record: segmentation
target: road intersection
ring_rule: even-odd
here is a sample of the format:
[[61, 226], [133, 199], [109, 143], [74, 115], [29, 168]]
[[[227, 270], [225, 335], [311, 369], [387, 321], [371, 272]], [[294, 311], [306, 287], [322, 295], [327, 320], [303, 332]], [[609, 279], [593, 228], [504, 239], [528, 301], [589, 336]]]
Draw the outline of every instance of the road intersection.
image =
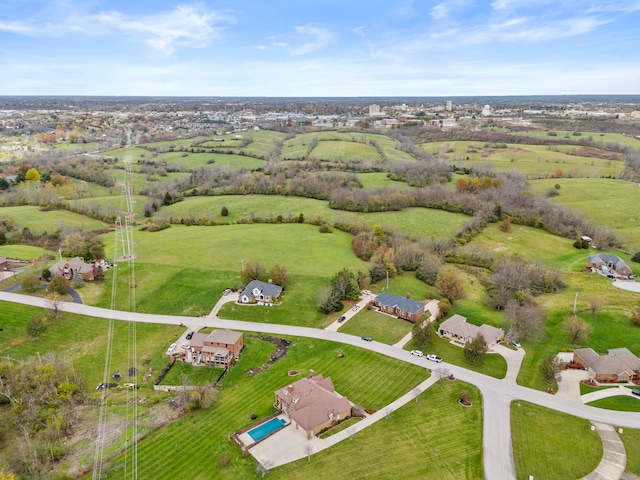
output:
[[[640, 429], [640, 413], [608, 410], [591, 407], [575, 401], [517, 385], [513, 381], [498, 379], [457, 366], [443, 362], [438, 367], [446, 370], [458, 379], [474, 385], [480, 390], [483, 396], [483, 449], [485, 477], [489, 479], [516, 480], [511, 443], [510, 405], [513, 400], [521, 400], [598, 423], [627, 428]], [[61, 302], [60, 311], [107, 319], [179, 325], [186, 325], [193, 329], [211, 327], [318, 339], [356, 346], [423, 367], [426, 361], [396, 347], [378, 342], [364, 342], [358, 337], [330, 330], [305, 327], [221, 319], [216, 317], [196, 317], [161, 315], [112, 310], [73, 303]], [[0, 301], [4, 301], [45, 308], [46, 299], [13, 293], [0, 292]]]

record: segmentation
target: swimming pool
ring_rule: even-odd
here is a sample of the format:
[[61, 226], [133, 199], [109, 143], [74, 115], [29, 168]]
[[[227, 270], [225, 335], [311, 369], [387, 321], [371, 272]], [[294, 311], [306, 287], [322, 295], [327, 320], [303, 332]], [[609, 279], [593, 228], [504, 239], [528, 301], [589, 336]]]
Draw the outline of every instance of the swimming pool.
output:
[[256, 442], [262, 439], [271, 433], [283, 427], [287, 422], [283, 419], [278, 418], [274, 418], [256, 427], [248, 432], [249, 436]]

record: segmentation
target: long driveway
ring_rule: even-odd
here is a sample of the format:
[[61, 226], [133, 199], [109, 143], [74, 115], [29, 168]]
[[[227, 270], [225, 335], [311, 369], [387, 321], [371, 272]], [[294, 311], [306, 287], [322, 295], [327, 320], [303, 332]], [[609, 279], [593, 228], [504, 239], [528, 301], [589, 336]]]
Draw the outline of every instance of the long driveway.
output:
[[[511, 401], [521, 399], [538, 405], [592, 421], [612, 425], [628, 428], [640, 429], [640, 413], [623, 412], [596, 408], [508, 382], [442, 362], [439, 367], [446, 369], [459, 379], [472, 384], [479, 388], [483, 395], [484, 420], [483, 433], [484, 462], [485, 476], [489, 479], [515, 479], [515, 474], [511, 446], [509, 406]], [[62, 311], [107, 319], [166, 324], [224, 328], [275, 334], [306, 337], [352, 345], [420, 366], [426, 366], [424, 358], [412, 356], [409, 352], [378, 342], [364, 342], [358, 337], [338, 332], [305, 327], [270, 324], [212, 318], [200, 318], [149, 314], [112, 310], [72, 303], [64, 303], [60, 306]], [[45, 308], [45, 299], [12, 293], [0, 292], [0, 300]]]

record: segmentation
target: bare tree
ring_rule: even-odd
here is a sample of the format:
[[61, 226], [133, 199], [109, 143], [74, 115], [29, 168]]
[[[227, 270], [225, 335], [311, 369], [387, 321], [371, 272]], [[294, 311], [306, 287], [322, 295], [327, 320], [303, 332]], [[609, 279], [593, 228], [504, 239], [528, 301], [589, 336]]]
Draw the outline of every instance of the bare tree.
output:
[[416, 386], [411, 390], [417, 404], [419, 396], [422, 392], [422, 388], [421, 390], [420, 386]]
[[528, 338], [541, 336], [544, 331], [544, 315], [542, 310], [533, 300], [523, 305], [514, 300], [509, 300], [506, 305], [505, 310], [509, 327], [509, 337], [514, 339], [525, 340]]
[[570, 316], [565, 318], [564, 322], [566, 330], [570, 337], [572, 345], [574, 345], [578, 342], [585, 342], [593, 328], [592, 326], [580, 318], [578, 317]]
[[45, 297], [45, 302], [46, 308], [49, 314], [54, 317], [57, 318], [61, 309], [61, 305], [62, 303], [61, 299], [61, 295], [57, 292], [50, 291], [52, 292], [47, 293]]
[[393, 412], [393, 409], [389, 406], [388, 406], [384, 408], [383, 413], [386, 419], [388, 420], [391, 416]]
[[310, 463], [310, 457], [314, 452], [313, 445], [309, 442], [307, 442], [304, 447], [304, 451], [308, 458], [308, 462]]
[[595, 313], [602, 308], [604, 304], [604, 299], [603, 301], [602, 297], [597, 296], [593, 296], [588, 299], [589, 307], [591, 311], [592, 315], [592, 317], [595, 316]]

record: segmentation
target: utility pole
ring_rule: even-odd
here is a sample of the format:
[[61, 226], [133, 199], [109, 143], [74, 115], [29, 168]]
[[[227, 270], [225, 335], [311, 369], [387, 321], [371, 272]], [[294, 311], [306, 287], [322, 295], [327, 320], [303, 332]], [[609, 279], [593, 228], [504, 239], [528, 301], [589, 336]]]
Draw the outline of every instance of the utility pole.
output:
[[387, 269], [386, 274], [386, 289], [388, 289], [389, 285], [389, 273]]
[[575, 317], [576, 314], [576, 307], [578, 295], [578, 292], [576, 292], [574, 300], [573, 313]]
[[244, 259], [242, 259], [241, 262], [241, 273], [244, 274]]

